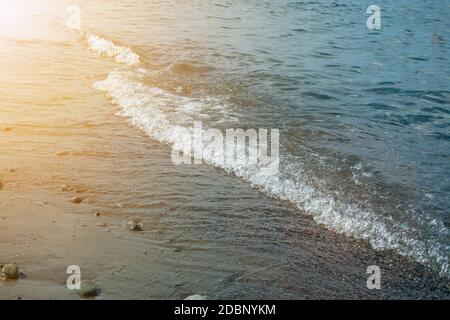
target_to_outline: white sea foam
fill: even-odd
[[[450,247],[438,239],[448,236],[448,231],[441,222],[418,214],[414,221],[400,223],[391,217],[378,214],[372,209],[337,198],[307,183],[308,179],[296,162],[286,157],[281,159],[281,173],[271,176],[261,175],[258,167],[254,165],[233,164],[227,163],[221,158],[215,158],[209,153],[204,161],[242,178],[272,197],[288,201],[313,217],[315,221],[339,233],[368,241],[375,250],[391,249],[401,255],[410,257],[417,261],[428,265],[437,270],[441,275],[450,277],[449,258]],[[200,101],[169,93],[160,89],[144,85],[141,79],[147,73],[142,70],[132,71],[112,71],[107,78],[94,84],[94,88],[104,92],[121,108],[120,115],[126,117],[135,126],[143,130],[152,138],[170,145],[176,150],[183,150],[191,144],[193,129],[185,125],[194,115],[201,118],[207,118],[207,110],[213,111],[218,108],[223,111],[224,118],[229,117],[227,108],[219,103],[210,103],[216,99],[210,98]],[[105,39],[94,35],[88,35],[90,49],[131,66],[139,64],[139,57],[131,49],[117,46]],[[424,226],[426,231],[420,230],[417,225]]]
[[[260,170],[255,165],[239,165],[225,163],[222,158],[214,158],[210,155],[206,162],[221,168],[242,178],[272,197],[288,201],[294,204],[300,209],[313,216],[314,220],[339,233],[369,241],[373,248],[378,250],[391,249],[402,255],[410,257],[417,261],[433,267],[442,275],[449,276],[449,256],[450,248],[437,238],[426,234],[422,236],[415,226],[416,223],[426,225],[428,232],[434,235],[441,235],[448,232],[440,221],[432,220],[423,221],[417,220],[410,224],[403,224],[393,221],[392,217],[379,215],[371,209],[347,202],[343,199],[339,199],[324,192],[307,183],[308,179],[296,165],[295,161],[285,157],[281,159],[282,173],[270,176],[260,174]],[[121,108],[120,115],[127,117],[133,125],[143,130],[151,137],[161,142],[169,144],[177,150],[184,150],[185,146],[191,143],[192,129],[182,125],[175,106],[187,106],[180,109],[202,110],[206,107],[184,97],[171,94],[160,89],[144,85],[138,78],[142,76],[137,73],[121,71],[113,71],[105,80],[97,82],[93,87],[104,92]]]
[[[120,63],[124,63],[131,66],[139,64],[140,60],[139,56],[129,48],[118,46],[112,42],[108,40],[94,34],[87,34],[87,39],[90,49],[98,54],[102,54],[113,58]]]

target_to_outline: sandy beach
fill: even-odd
[[[416,34],[402,30],[406,23],[384,33],[367,31],[363,9],[357,1],[334,8],[319,2],[297,3],[222,2],[136,1],[78,1],[83,24],[76,31],[66,27],[68,1],[38,0],[32,5],[22,0],[3,0],[0,15],[0,265],[17,264],[21,273],[18,280],[0,280],[0,300],[85,299],[77,291],[66,288],[68,266],[79,266],[82,280],[92,280],[99,290],[96,299],[185,299],[193,294],[216,299],[449,299],[448,142],[448,73],[442,68],[449,56],[444,34],[428,40],[429,30],[420,23]],[[182,149],[192,141],[188,133],[195,120],[222,133],[229,128],[277,128],[280,133],[279,171],[270,175],[261,175],[258,165],[227,164],[220,161],[178,166],[171,157],[174,145]],[[368,288],[368,270],[372,265],[381,269],[381,289]],[[375,52],[364,50],[376,46],[388,49]],[[432,12],[442,24],[440,16],[445,9]],[[449,30],[444,24],[429,29]],[[130,229],[130,220],[139,224]]]
[[[423,268],[393,254],[381,254],[373,251],[363,242],[350,240],[318,226],[310,218],[294,215],[295,208],[285,208],[277,201],[268,199],[247,186],[238,183],[237,178],[224,175],[215,169],[205,170],[200,175],[190,167],[176,169],[182,180],[221,177],[235,193],[253,200],[259,207],[252,204],[244,211],[235,207],[233,197],[223,198],[220,206],[228,206],[227,213],[216,216],[214,207],[208,208],[209,214],[194,215],[183,207],[165,209],[159,202],[149,201],[139,206],[126,202],[134,196],[133,190],[114,183],[100,190],[101,181],[110,179],[111,175],[102,176],[106,170],[104,158],[86,150],[81,155],[73,150],[48,151],[40,153],[41,161],[34,161],[32,166],[25,160],[36,156],[30,150],[33,142],[24,138],[24,128],[11,123],[8,130],[2,130],[1,146],[15,145],[14,160],[4,153],[1,164],[3,188],[0,192],[1,214],[1,264],[16,263],[23,274],[18,281],[0,281],[0,298],[5,299],[82,299],[77,293],[66,288],[66,268],[71,265],[80,265],[83,279],[93,279],[102,292],[98,299],[183,299],[194,294],[204,295],[211,299],[238,299],[247,298],[262,299],[415,298],[441,298],[447,296],[446,285]],[[382,265],[383,272],[383,290],[372,291],[366,288],[366,264]],[[132,158],[138,158],[133,144],[123,149],[102,145],[111,151],[107,159],[120,159],[125,152]],[[137,130],[124,125],[126,130],[134,131],[153,153],[166,154],[169,148],[151,142]],[[141,218],[145,231],[135,232],[128,229],[125,222],[132,217]],[[148,167],[172,167],[163,161],[158,162],[147,157]],[[58,163],[58,170],[34,170],[50,162]],[[157,179],[144,168],[140,173],[157,186]],[[87,145],[101,137],[88,134],[82,138]],[[77,141],[81,137],[64,135],[65,143],[70,146],[70,139]],[[78,204],[72,202],[73,197],[80,197],[83,201]],[[131,214],[143,208],[145,214]],[[34,130],[33,137],[38,140],[39,133]],[[116,167],[117,181],[122,180]],[[88,176],[83,170],[90,167]],[[47,128],[41,128],[44,137]]]

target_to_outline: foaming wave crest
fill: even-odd
[[[391,249],[401,255],[410,257],[419,262],[429,266],[444,276],[450,276],[448,254],[450,248],[441,240],[448,236],[448,232],[440,221],[424,218],[399,223],[390,216],[383,216],[369,208],[364,208],[358,204],[350,203],[331,195],[308,183],[309,179],[302,171],[294,157],[285,156],[280,159],[280,172],[275,175],[262,175],[257,165],[233,164],[224,162],[223,158],[215,158],[213,154],[203,155],[205,162],[221,168],[247,181],[257,188],[265,192],[268,196],[284,200],[294,204],[300,209],[313,216],[314,220],[332,230],[345,235],[369,241],[373,248],[379,250]],[[172,94],[160,89],[145,85],[141,80],[142,75],[131,71],[112,71],[105,80],[94,83],[94,88],[106,93],[114,103],[121,107],[120,115],[126,117],[135,126],[143,130],[152,138],[170,145],[176,150],[184,150],[191,145],[193,130],[187,126],[183,126],[173,106],[190,103],[188,98]]]
[[[118,46],[112,42],[108,40],[94,34],[87,34],[87,39],[90,49],[98,54],[103,55],[114,58],[117,62],[126,64],[132,66],[139,64],[141,58],[129,48]]]
[[[448,275],[448,253],[450,248],[433,239],[418,239],[404,226],[399,226],[389,218],[380,216],[370,209],[363,209],[356,205],[347,203],[328,195],[305,183],[308,179],[300,173],[292,176],[291,172],[298,172],[293,162],[286,158],[281,160],[283,169],[279,174],[270,176],[260,174],[260,170],[254,165],[240,165],[225,163],[222,158],[215,158],[210,153],[204,161],[221,168],[242,178],[249,182],[254,186],[266,192],[269,196],[291,202],[299,208],[312,215],[315,221],[339,233],[369,241],[373,248],[380,250],[391,249],[402,255],[412,257],[417,261],[432,266],[436,266],[441,275]],[[160,89],[147,86],[138,81],[135,74],[124,72],[115,71],[110,73],[107,79],[94,84],[95,89],[105,92],[121,109],[120,115],[128,118],[133,125],[143,130],[151,137],[161,142],[169,144],[177,150],[182,150],[191,145],[191,139],[192,129],[178,125],[169,119],[165,112],[169,105],[182,101],[186,98],[170,94]],[[437,233],[444,233],[445,228],[434,222]]]

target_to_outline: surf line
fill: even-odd
[[[261,174],[266,175],[274,175],[278,173],[280,160],[279,153],[279,129],[271,129],[269,130],[261,128],[259,130],[251,129],[227,129],[224,135],[221,130],[210,128],[204,131],[201,121],[194,121],[194,126],[193,130],[186,128],[180,128],[179,136],[183,137],[181,144],[175,142],[172,146],[172,160],[175,165],[190,164],[219,164],[226,167],[257,166]]]

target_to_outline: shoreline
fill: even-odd
[[[36,1],[4,0],[0,14],[0,92],[0,265],[17,263],[23,275],[17,282],[0,280],[0,299],[80,299],[77,293],[65,288],[68,266],[79,266],[82,280],[92,280],[102,293],[97,299],[184,299],[193,295],[216,299],[449,299],[450,204],[448,111],[450,104],[448,61],[450,54],[447,12],[434,5],[403,6],[387,2],[380,9],[389,23],[376,32],[367,28],[365,6],[358,2],[332,6],[324,2],[293,3],[286,1],[267,3],[235,2],[227,4],[179,2],[103,1],[93,4],[51,0]],[[263,175],[261,161],[252,164],[226,163],[221,144],[209,155],[190,134],[197,123],[217,134],[217,141],[227,139],[226,130],[241,128],[258,147],[248,148],[248,155],[274,155],[276,174]],[[195,165],[174,165],[172,150],[201,151]],[[369,289],[370,270],[381,271],[381,289]],[[2,272],[16,279],[17,267],[9,264]],[[267,134],[259,136],[262,128],[270,129],[270,144]]]
[[[102,209],[89,186],[76,181],[69,185],[59,185],[52,181],[52,186],[31,186],[23,182],[20,168],[2,175],[3,188],[0,192],[0,200],[2,204],[0,240],[2,244],[1,263],[17,263],[25,276],[16,282],[0,282],[0,299],[80,299],[77,293],[67,289],[64,284],[68,276],[65,272],[68,265],[80,265],[83,279],[92,279],[102,292],[98,299],[183,299],[194,294],[204,295],[209,299],[353,299],[428,298],[445,299],[449,297],[445,284],[423,267],[397,255],[371,250],[367,244],[338,235],[319,226],[311,219],[302,215],[293,216],[295,208],[283,208],[283,204],[276,204],[278,212],[264,212],[259,209],[245,213],[232,212],[226,217],[217,217],[215,223],[227,223],[225,219],[232,221],[231,228],[218,230],[223,240],[215,239],[210,242],[173,231],[162,220],[167,219],[167,214],[161,214],[155,220],[155,209],[147,209],[148,216],[139,215],[144,225],[144,232],[133,232],[124,225],[131,216],[125,206],[118,203]],[[383,290],[367,290],[365,269],[366,264],[381,264]],[[217,170],[206,168],[202,174],[208,176],[220,174]],[[247,230],[248,223],[261,225],[263,229]],[[71,203],[72,196],[80,196],[84,201],[79,204]],[[237,177],[227,176],[228,184],[240,183]],[[257,193],[242,182],[238,189]],[[251,241],[252,236],[263,236],[264,241]],[[182,226],[184,219],[179,217],[171,221],[170,226],[176,219]],[[170,149],[151,143],[157,149]],[[203,219],[197,215],[198,221],[191,221],[194,225]],[[175,215],[182,213],[164,209]],[[273,226],[272,232],[263,226]],[[278,202],[268,198],[265,202]],[[187,166],[187,172],[194,172]]]

